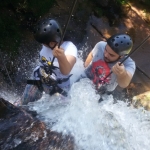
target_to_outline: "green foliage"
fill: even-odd
[[[13,5],[17,5],[19,3],[23,1],[24,0],[13,0],[13,3],[12,0],[1,0],[0,6],[1,8],[4,7],[9,6],[7,5],[12,3]]]
[[[128,1],[126,0],[115,0],[122,5],[127,4]]]
[[[19,46],[21,35],[19,29],[18,31],[19,26],[18,22],[12,17],[8,16],[8,14],[3,14],[2,16],[1,14],[0,21],[0,34],[1,32],[0,41],[0,48],[2,51],[13,52],[15,54],[17,51],[18,46]]]
[[[55,1],[55,0],[12,0],[1,0],[0,7],[0,34],[1,32],[0,41],[0,48],[2,51],[6,51],[10,53],[16,54],[18,50],[18,47],[20,43],[23,34],[25,38],[27,29],[28,30],[30,30],[31,27],[40,16],[42,16],[47,13],[50,8],[51,8]]]
[[[97,7],[95,7],[95,10],[94,10],[98,17],[101,17],[103,14],[103,10],[101,8]]]
[[[140,2],[141,2],[145,5],[150,6],[150,0],[142,0],[144,1],[140,0]]]
[[[55,0],[28,0],[27,7],[33,11],[35,16],[41,16],[45,14],[47,11],[48,13],[48,11],[52,6],[54,4]]]

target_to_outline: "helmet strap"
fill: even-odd
[[[58,43],[57,43],[52,47],[48,46],[53,50],[55,48]]]
[[[52,47],[48,44],[50,43],[46,44],[42,44],[45,45],[47,47],[48,47],[53,50],[56,46],[58,43],[58,42]]]

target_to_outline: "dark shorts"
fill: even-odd
[[[35,85],[27,84],[25,88],[24,92],[21,98],[21,102],[20,102],[21,104],[19,105],[25,105],[29,103],[29,102],[33,102],[38,100],[42,97],[43,93],[40,89],[39,91],[39,88]],[[43,87],[43,89],[46,94],[50,94],[50,90],[48,86],[44,84],[42,85]],[[69,91],[70,87],[70,86],[66,87],[65,86],[64,91]]]
[[[40,91],[36,85],[33,85],[27,84],[25,88],[24,92],[21,98],[21,101],[22,105],[25,105],[29,103],[30,102],[32,102],[37,100],[41,98],[42,96],[42,91]]]

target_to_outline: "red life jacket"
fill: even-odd
[[[110,79],[110,76],[105,79],[105,78],[110,72],[111,71],[108,65],[105,61],[99,60],[97,61],[92,63],[92,71],[93,79],[93,83],[96,84],[97,88],[98,87],[102,84],[102,81],[106,83],[108,83]]]

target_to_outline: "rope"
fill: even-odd
[[[140,45],[139,45],[132,51],[130,51],[132,52],[128,54],[127,57],[126,57],[121,61],[120,65],[129,57],[136,51],[144,44],[145,44],[145,43],[150,37],[150,35],[148,35],[147,38],[146,38],[142,41]],[[108,39],[100,32],[102,31],[100,31],[95,27],[97,26],[94,26],[91,22],[91,26],[103,37],[106,41]],[[136,66],[138,70],[142,72],[146,77],[150,79],[150,77],[138,67]],[[112,70],[104,79],[104,81],[112,74]]]
[[[60,47],[61,43],[62,42],[67,29],[69,22],[71,17],[76,4],[77,0],[74,0],[74,2],[70,12],[70,14],[66,23],[65,28],[61,37],[61,39],[59,43],[58,47]],[[55,59],[55,58],[54,56],[51,63],[51,67],[52,66]]]
[[[140,45],[139,45],[132,51],[127,55],[128,56],[124,58],[120,63],[120,65],[128,58],[136,51],[144,44],[145,44],[145,43],[150,37],[150,35],[142,41]],[[112,70],[104,79],[105,80],[112,74]]]

